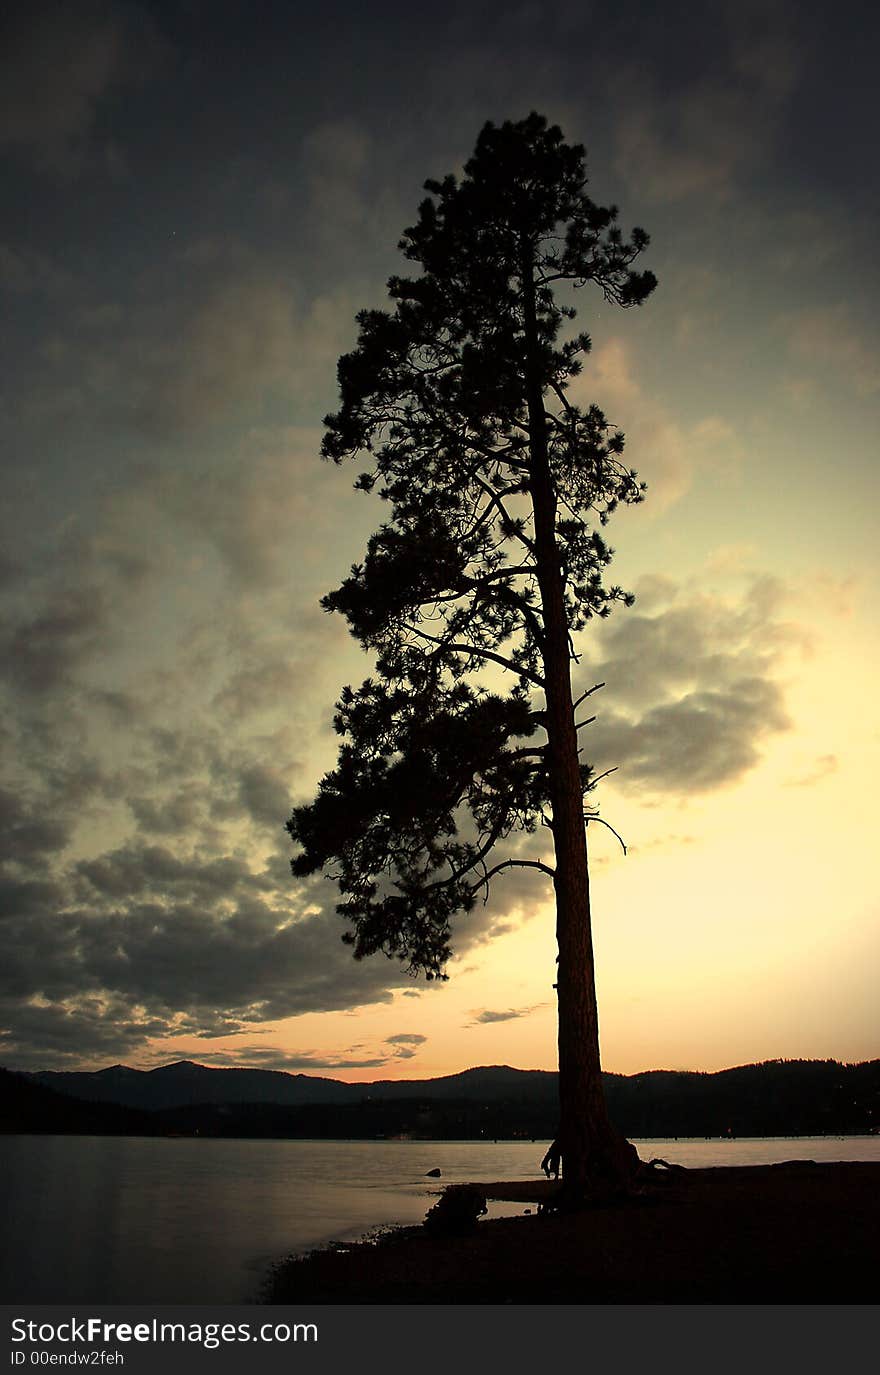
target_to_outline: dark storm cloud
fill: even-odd
[[[147,836],[152,835],[177,836],[192,830],[205,816],[205,799],[202,790],[190,786],[160,799],[128,795],[126,800],[136,820],[140,834]]]
[[[339,938],[344,926],[333,910],[337,896],[328,884],[294,889],[286,850],[276,849],[261,868],[230,851],[226,824],[256,826],[281,847],[291,781],[298,774],[285,748],[267,737],[250,741],[240,734],[247,712],[238,711],[234,739],[200,710],[181,728],[154,725],[154,713],[165,716],[181,685],[199,680],[183,656],[170,676],[139,682],[137,692],[116,693],[76,685],[77,635],[100,625],[103,599],[84,597],[74,603],[84,614],[31,616],[17,644],[39,642],[55,671],[39,674],[40,697],[51,704],[47,715],[34,691],[18,691],[12,703],[18,776],[1,794],[6,866],[0,884],[0,920],[4,926],[6,1054],[21,1064],[106,1055],[117,1059],[150,1036],[180,1033],[207,1037],[236,1034],[246,1022],[267,1022],[305,1011],[342,1009],[387,999],[408,976],[384,961],[357,964]],[[117,827],[126,801],[136,830],[127,842],[70,862],[63,851],[77,827],[93,817],[103,827],[111,803]],[[95,707],[99,696],[105,730],[91,755],[82,736],[85,706]],[[258,675],[261,647],[252,633],[247,639],[248,661]],[[228,647],[221,636],[214,648],[222,661]],[[20,663],[16,688],[26,687]],[[204,672],[204,645],[195,647]],[[112,768],[97,758],[106,749]],[[30,655],[28,678],[37,685]],[[275,631],[271,654],[279,657]]]
[[[87,881],[85,885],[77,885],[82,896],[88,902],[96,897],[133,898],[145,893],[174,891],[177,897],[187,900],[211,900],[242,887],[263,891],[271,886],[269,882],[254,874],[242,860],[229,857],[181,859],[165,847],[154,845],[133,845],[104,855],[97,859],[79,861],[75,867],[75,874]]]
[[[94,1021],[94,1036],[81,1036],[83,1046],[105,1045],[110,1024],[100,1013],[101,999],[125,999],[131,1015],[120,1021],[120,1052],[137,1039],[138,1027],[201,1035],[228,1035],[246,1020],[259,1023],[308,1011],[338,1009],[389,999],[393,988],[409,982],[397,965],[382,961],[355,962],[339,938],[344,925],[333,910],[338,895],[329,884],[294,887],[289,873],[288,850],[279,847],[262,868],[229,851],[225,823],[242,821],[282,840],[295,770],[266,740],[248,745],[242,738],[226,739],[210,719],[193,718],[185,731],[156,728],[138,696],[126,696],[125,763],[112,773],[82,751],[78,739],[82,716],[74,684],[60,680],[54,685],[59,705],[49,732],[35,730],[28,759],[32,796],[27,802],[8,787],[2,797],[9,868],[2,885],[8,995],[19,998],[28,1035],[51,1051],[57,1026],[76,1033]],[[128,842],[70,862],[62,854],[75,826],[108,802],[127,802],[137,830]],[[462,939],[463,948],[480,939],[485,923],[472,923]],[[23,723],[31,701],[25,696],[16,708]],[[36,1035],[45,1021],[46,1039]]]
[[[0,886],[5,959],[2,981],[8,1056],[19,1064],[105,1054],[116,1060],[149,1037],[190,1034],[207,1040],[307,1012],[340,1010],[390,1000],[394,990],[412,991],[409,977],[396,963],[378,959],[356,962],[340,938],[345,925],[333,910],[338,896],[332,884],[318,880],[295,888],[289,879],[286,853],[258,872],[240,858],[193,853],[184,858],[162,845],[134,842],[92,859],[54,865],[57,882],[8,878]],[[463,921],[454,945],[460,954],[471,950],[501,929],[491,907]],[[411,1057],[424,1039],[417,1032],[389,1036],[383,1059],[345,1061],[345,1068]],[[29,836],[38,860],[51,835],[39,832]]]
[[[277,909],[250,892],[248,880],[240,876],[214,904],[189,905],[168,886],[153,899],[104,894],[87,908],[65,906],[49,911],[37,908],[38,893],[9,890],[3,895],[10,907],[2,921],[7,955],[3,976],[8,1046],[14,1048],[54,1051],[68,1030],[70,1053],[109,1049],[115,1025],[119,1026],[119,1050],[149,1036],[189,1034],[227,1035],[244,1024],[275,1021],[307,1011],[330,1011],[390,1000],[393,987],[408,977],[384,961],[355,962],[339,938],[342,922],[324,910],[303,914]]]
[[[277,708],[278,702],[292,702],[302,693],[307,675],[304,665],[292,662],[289,656],[271,659],[264,653],[257,664],[251,663],[231,673],[215,696],[212,705],[220,714],[237,724],[254,714]]]
[[[94,682],[94,667],[131,636],[132,609],[149,575],[150,563],[134,551],[117,547],[118,534],[106,531],[103,538],[90,538],[78,532],[75,521],[66,522],[58,537],[49,560],[41,549],[30,561],[23,561],[9,591],[0,628],[0,691],[8,694],[7,712],[16,721],[16,757],[20,764],[36,763],[44,782],[50,779],[60,794],[58,805],[63,809],[94,786],[100,769],[85,747],[86,721],[100,713],[118,724],[129,722],[134,698],[125,691]],[[108,778],[103,779],[107,792],[114,791]]]
[[[51,405],[76,404],[88,418],[114,407],[116,419],[157,441],[180,437],[258,402],[265,391],[296,392],[305,373],[332,395],[335,358],[346,345],[362,291],[380,293],[396,237],[418,198],[422,177],[453,165],[485,115],[517,114],[536,103],[567,123],[585,122],[583,61],[614,94],[589,110],[589,138],[608,174],[615,149],[622,173],[641,194],[668,196],[730,183],[773,145],[767,131],[782,119],[797,72],[802,40],[788,32],[798,15],[777,5],[769,16],[723,4],[717,18],[675,11],[661,21],[633,6],[618,7],[595,32],[576,5],[545,6],[527,22],[500,4],[450,19],[428,12],[395,27],[396,41],[420,53],[417,69],[398,62],[383,98],[408,103],[415,97],[417,134],[388,114],[361,72],[344,99],[304,99],[310,84],[331,88],[334,65],[357,67],[356,50],[372,36],[355,21],[344,44],[320,14],[297,18],[298,81],[277,65],[279,52],[290,52],[292,13],[283,6],[265,6],[259,27],[227,12],[206,48],[197,22],[163,16],[183,62],[196,49],[189,82],[153,81],[149,119],[126,120],[120,80],[131,78],[126,53],[136,52],[139,71],[156,72],[149,43],[136,32],[136,7],[110,4],[74,12],[61,5],[51,26],[21,21],[27,56],[15,71],[37,65],[40,42],[51,46],[41,65],[52,70],[55,44],[66,48],[67,62],[55,62],[56,99],[42,101],[25,79],[28,111],[9,124],[24,136],[64,144],[92,127],[103,99],[134,170],[130,198],[113,208],[126,231],[112,239],[128,270],[115,273],[112,251],[97,263],[78,313],[48,329],[40,345],[61,363]],[[10,282],[33,278],[24,256],[40,252],[23,239],[8,244]],[[253,186],[254,177],[277,185],[277,222]],[[281,98],[294,104],[281,128],[274,114]],[[249,93],[228,112],[231,70],[236,91]],[[602,45],[618,57],[623,33],[625,58],[608,67]],[[377,251],[362,283],[367,238]],[[584,58],[572,61],[572,39],[585,45]],[[190,173],[191,195],[181,194],[180,177]],[[539,30],[543,62],[534,63]],[[381,18],[372,40],[382,45]],[[402,202],[400,181],[412,188]]]
[[[0,645],[4,676],[19,690],[27,694],[45,694],[69,680],[72,671],[94,652],[105,623],[104,608],[94,590],[83,587],[58,588],[48,604],[4,628]]]
[[[3,1023],[0,1033],[0,1054],[6,1063],[14,1063],[18,1068],[75,1067],[82,1061],[117,1062],[130,1052],[137,1052],[149,1037],[162,1034],[166,1023],[161,1019],[135,1013],[124,998],[83,996],[72,1006],[24,1002],[0,996],[0,1013]]]
[[[45,857],[63,849],[69,837],[69,827],[57,818],[42,813],[35,806],[29,805],[19,796],[6,789],[0,789],[0,862],[13,859],[17,864],[28,866],[34,862],[45,862]]]

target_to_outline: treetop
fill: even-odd
[[[340,408],[326,419],[322,455],[334,461],[367,460],[355,486],[378,493],[391,511],[346,579],[321,604],[345,616],[352,632],[376,660],[375,676],[341,696],[334,724],[343,739],[337,769],[324,778],[314,803],[295,809],[287,828],[301,848],[292,865],[299,876],[325,869],[339,881],[356,956],[379,950],[433,976],[441,973],[449,951],[450,919],[487,891],[491,875],[515,864],[554,872],[544,861],[515,855],[493,864],[489,855],[513,832],[553,826],[553,739],[535,745],[530,737],[547,730],[548,710],[533,700],[568,661],[576,631],[630,596],[603,578],[613,553],[599,531],[618,504],[641,501],[643,486],[622,461],[623,437],[596,405],[578,406],[567,393],[590,347],[590,335],[570,329],[576,308],[557,292],[595,284],[607,300],[624,307],[642,304],[656,284],[652,273],[631,266],[649,241],[638,227],[624,239],[614,206],[600,207],[587,196],[584,148],[566,144],[559,129],[534,112],[522,121],[484,125],[462,177],[428,181],[416,224],[404,231],[399,248],[421,274],[389,279],[390,309],[359,312],[357,345],[339,360]],[[574,764],[582,793],[592,785],[591,768]],[[506,675],[511,686],[505,696],[496,683]]]

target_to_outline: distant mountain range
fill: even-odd
[[[320,1104],[356,1104],[365,1099],[390,1100],[416,1097],[437,1100],[483,1098],[490,1102],[508,1096],[552,1099],[556,1092],[556,1073],[545,1071],[523,1071],[503,1066],[475,1068],[454,1075],[426,1080],[396,1081],[390,1080],[353,1084],[322,1077],[278,1071],[246,1068],[210,1068],[185,1059],[147,1072],[118,1064],[97,1072],[42,1071],[27,1076],[46,1087],[82,1099],[153,1110],[200,1104],[230,1104],[257,1103],[296,1106]]]
[[[328,1078],[260,1069],[218,1069],[183,1061],[147,1071],[118,1065],[96,1072],[45,1071],[27,1074],[0,1070],[0,1131],[370,1139],[385,1136],[410,1136],[434,1139],[548,1138],[556,1134],[556,1072],[519,1070],[505,1066],[482,1067],[435,1079],[350,1084]],[[772,1061],[716,1072],[651,1071],[631,1076],[604,1075],[611,1118],[630,1137],[855,1134],[876,1131],[880,1125],[880,1059],[851,1066],[834,1061]]]

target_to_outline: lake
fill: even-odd
[[[7,1303],[238,1303],[255,1301],[269,1266],[282,1257],[328,1243],[353,1239],[378,1226],[420,1223],[439,1188],[454,1182],[539,1178],[545,1142],[292,1141],[46,1136],[0,1136],[0,1206],[4,1222],[0,1256],[0,1301]],[[759,1164],[795,1159],[880,1161],[879,1137],[637,1141],[641,1158],[659,1157],[688,1166]],[[522,1213],[523,1204],[490,1204],[490,1216]],[[435,1167],[443,1172],[440,1180],[425,1177]]]

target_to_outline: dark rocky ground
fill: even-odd
[[[549,1188],[545,1183],[479,1186],[492,1197],[519,1198],[532,1214],[478,1222],[470,1235],[442,1237],[420,1227],[395,1230],[373,1240],[289,1259],[275,1269],[265,1296],[269,1303],[560,1304],[876,1304],[880,1290],[880,1163],[790,1163],[784,1165],[701,1169],[661,1175],[636,1196],[571,1215],[535,1214],[534,1203]]]

